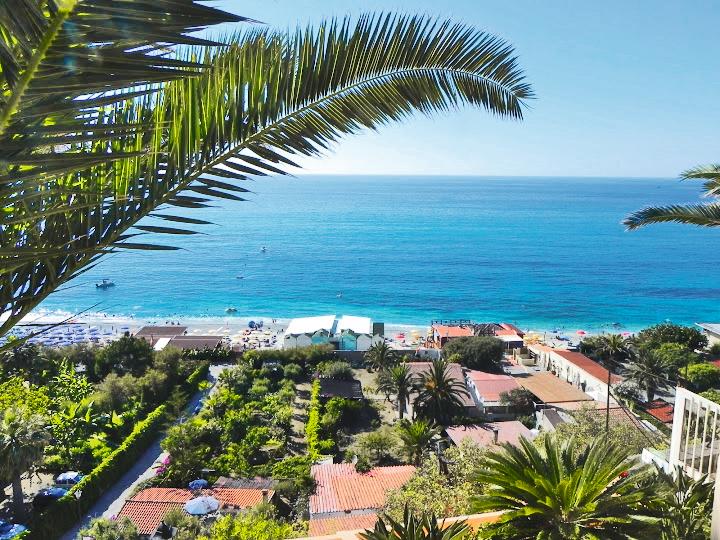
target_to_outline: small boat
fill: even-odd
[[[105,289],[115,286],[114,282],[108,279],[104,279],[99,283],[95,284],[96,288]]]
[[[244,279],[244,276],[242,275],[237,275],[236,278],[237,279],[239,280]]]
[[[265,253],[267,250],[267,249],[264,245],[261,249],[261,252]]]
[[[235,313],[237,312],[237,308],[231,307],[229,307],[225,309],[226,314],[227,313]]]
[[[343,295],[342,292],[340,292],[336,294],[337,299],[338,298],[342,298]]]

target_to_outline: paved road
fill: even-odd
[[[155,472],[154,468],[165,457],[160,445],[161,440],[165,437],[162,432],[153,443],[137,461],[133,467],[127,471],[111,489],[107,490],[78,524],[71,530],[61,537],[61,540],[75,540],[80,530],[86,526],[92,518],[100,516],[110,517],[118,513],[127,499],[138,484],[154,476]],[[225,365],[211,366],[208,380],[214,384],[220,372],[231,366]],[[186,410],[186,416],[190,415],[195,407],[205,394],[197,393],[191,400]],[[212,387],[211,393],[215,390],[215,386]]]

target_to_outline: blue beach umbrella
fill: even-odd
[[[188,485],[189,489],[194,490],[199,490],[205,488],[209,486],[209,482],[207,480],[203,479],[198,479],[191,481]]]

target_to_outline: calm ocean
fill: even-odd
[[[701,184],[665,179],[442,177],[337,177],[264,178],[253,182],[251,202],[221,202],[218,207],[187,213],[217,224],[198,228],[206,234],[189,237],[147,235],[146,240],[183,246],[177,252],[130,252],[114,255],[41,304],[43,310],[79,311],[100,302],[96,310],[139,317],[224,316],[225,307],[236,307],[238,316],[290,317],[331,312],[370,316],[379,321],[426,325],[430,319],[455,317],[514,322],[524,327],[545,328],[555,327],[597,329],[615,322],[631,329],[669,319],[681,323],[720,319],[720,283],[718,279],[720,232],[673,225],[658,226],[627,233],[619,221],[629,212],[650,203],[697,201]],[[93,285],[102,278],[111,278],[118,286],[102,291]]]

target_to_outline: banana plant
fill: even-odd
[[[519,67],[513,47],[503,40],[466,25],[431,18],[387,15],[364,15],[355,20],[332,21],[292,33],[256,29],[226,37],[224,48],[185,49],[177,61],[208,66],[198,76],[170,81],[156,93],[134,96],[106,113],[114,124],[148,126],[140,131],[124,131],[111,141],[104,139],[90,142],[94,154],[124,152],[123,160],[103,160],[53,178],[51,190],[37,175],[43,189],[34,199],[25,199],[27,180],[16,181],[13,191],[24,202],[11,205],[0,219],[3,245],[13,248],[0,254],[0,304],[7,317],[0,328],[1,335],[60,286],[92,267],[105,254],[124,249],[177,249],[176,245],[161,245],[141,239],[147,232],[174,235],[196,234],[195,226],[208,223],[187,215],[187,209],[203,208],[215,199],[245,200],[250,177],[287,173],[295,167],[295,156],[317,156],[341,137],[404,119],[414,113],[441,114],[464,105],[480,108],[500,117],[520,120],[532,90]],[[56,186],[82,186],[68,192]]]

